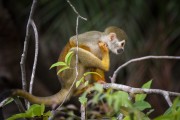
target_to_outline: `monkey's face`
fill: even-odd
[[[107,42],[108,47],[112,52],[116,54],[120,54],[123,53],[125,44],[125,40],[118,40],[116,36],[116,34],[112,33],[110,33],[109,36],[109,40]]]

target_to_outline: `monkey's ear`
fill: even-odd
[[[114,32],[110,33],[109,32],[109,37],[111,41],[115,40],[116,38],[116,33],[112,33]]]

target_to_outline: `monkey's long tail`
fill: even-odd
[[[51,106],[59,104],[63,101],[68,94],[68,89],[64,89],[64,88],[62,89],[57,93],[51,96],[45,97],[41,97],[35,96],[31,94],[20,89],[16,89],[12,90],[14,89],[5,92],[1,94],[0,98],[0,102],[2,102],[5,98],[10,97],[17,96],[27,99],[29,102],[39,104],[45,104],[47,106]],[[67,98],[69,98],[70,97],[72,92],[71,92]]]

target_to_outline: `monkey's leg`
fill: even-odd
[[[109,53],[108,49],[105,49],[104,51],[104,46],[102,46],[104,45],[100,46],[100,48],[102,52],[102,60],[100,59],[90,52],[81,48],[78,48],[78,52],[77,51],[77,47],[74,47],[69,50],[71,51],[75,51],[73,52],[78,53],[78,60],[79,58],[80,63],[84,65],[86,67],[92,68],[90,67],[92,67],[104,70],[104,71],[108,71],[109,69]]]

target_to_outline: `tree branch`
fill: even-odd
[[[114,83],[115,83],[118,72],[123,68],[130,64],[130,63],[137,62],[150,59],[178,59],[179,61],[180,57],[180,56],[146,56],[144,57],[143,57],[132,59],[122,65],[117,68],[113,74],[113,76],[111,78],[111,82]]]
[[[32,94],[33,87],[35,74],[37,63],[38,54],[39,48],[39,47],[38,43],[39,45],[38,41],[39,43],[38,37],[38,33],[37,28],[33,20],[31,20],[30,23],[33,29],[35,38],[35,51],[34,62],[31,76],[30,84],[29,89],[29,93]],[[28,106],[30,105],[29,103]]]
[[[24,44],[23,55],[22,53],[20,64],[21,68],[22,82],[22,87],[24,91],[27,91],[27,85],[26,74],[25,63],[27,55],[27,52],[29,40],[29,36],[30,22],[32,19],[34,12],[37,1],[38,0],[33,0],[33,2],[31,8],[30,14],[28,20],[26,28],[26,32]],[[27,102],[26,100],[26,104],[27,106]]]
[[[117,89],[115,90],[120,90],[133,94],[140,94],[144,93],[149,94],[158,94],[163,96],[167,102],[170,107],[172,104],[171,99],[170,101],[170,96],[180,96],[180,93],[167,91],[165,90],[157,89],[153,89],[137,88],[131,87],[126,85],[111,83],[105,83],[107,84],[103,84],[103,88],[107,89],[108,88]]]
[[[81,104],[81,120],[86,120],[86,108],[84,104]]]
[[[20,112],[20,113],[24,113],[25,111],[25,109],[22,103],[19,99],[18,97],[14,97],[14,100]]]
[[[79,17],[84,20],[85,20],[86,22],[87,18],[81,16],[79,13],[69,0],[67,0],[68,3],[76,14],[77,14],[77,17]]]

